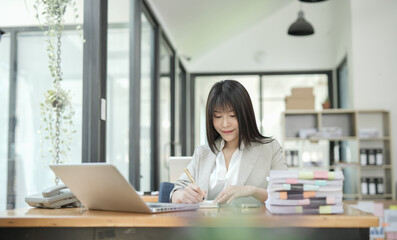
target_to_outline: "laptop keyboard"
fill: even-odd
[[[170,205],[171,204],[167,204],[153,203],[155,204],[151,203],[147,203],[148,206],[152,208],[165,207],[169,207]]]
[[[198,208],[196,205],[192,204],[181,204],[163,203],[147,203],[148,207],[152,209],[154,209],[161,212],[164,211],[169,211],[186,210],[193,210]]]
[[[174,208],[179,206],[180,208],[180,204],[164,203],[147,203],[147,205],[151,208]]]

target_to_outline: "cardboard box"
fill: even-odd
[[[312,97],[313,95],[313,88],[311,87],[298,87],[296,88],[292,88],[291,91],[291,96],[296,97]]]
[[[286,110],[302,110],[300,109],[309,110],[314,110],[314,96],[308,97],[303,97],[287,96],[286,99]]]

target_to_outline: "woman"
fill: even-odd
[[[195,151],[191,162],[187,168],[197,184],[192,184],[185,172],[177,181],[170,195],[172,203],[199,203],[205,199],[220,203],[229,203],[239,197],[246,197],[251,196],[263,203],[267,198],[267,183],[266,178],[269,174],[270,169],[287,169],[281,148],[278,142],[271,138],[262,136],[257,127],[252,103],[248,93],[242,84],[234,80],[224,80],[214,84],[208,96],[206,108],[206,128],[208,145],[199,146]]]

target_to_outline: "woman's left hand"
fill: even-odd
[[[235,186],[231,185],[231,186],[226,187],[217,197],[214,201],[214,202],[219,203],[230,203],[235,199],[239,197],[253,196],[256,191],[256,187],[252,186]]]

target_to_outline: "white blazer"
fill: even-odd
[[[272,142],[263,144],[264,143],[253,143],[249,146],[245,146],[242,156],[240,166],[238,173],[237,185],[239,186],[250,185],[266,189],[268,184],[266,178],[268,176],[271,169],[286,170],[287,166],[284,158],[280,144],[274,139]],[[187,168],[201,190],[208,192],[210,175],[216,162],[217,155],[211,151],[208,145],[201,145],[195,149],[192,160]],[[172,197],[173,192],[184,188],[191,182],[184,172],[179,178],[175,184],[175,186],[170,195]],[[217,139],[216,144],[219,150],[221,140]]]

